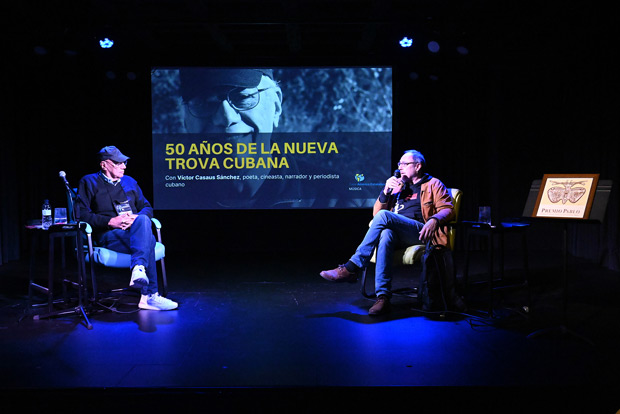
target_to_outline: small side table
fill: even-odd
[[[467,221],[461,223],[465,230],[465,267],[463,275],[464,286],[467,293],[469,285],[469,273],[470,251],[471,243],[475,237],[487,239],[487,248],[488,266],[486,283],[489,300],[489,308],[488,312],[491,317],[493,313],[493,307],[494,291],[499,289],[516,288],[527,288],[527,306],[529,307],[531,303],[531,295],[528,277],[529,273],[527,246],[527,230],[531,224],[514,221],[504,221],[496,226],[486,223]],[[522,283],[514,284],[502,284],[504,273],[504,237],[509,234],[521,236],[521,243],[523,266],[523,279]],[[499,278],[494,276],[495,271],[494,260],[495,256],[494,239],[498,239]]]
[[[85,268],[82,243],[78,243],[79,231],[77,223],[52,225],[48,230],[44,230],[39,226],[26,226],[30,240],[30,259],[28,301],[28,311],[32,313],[32,295],[36,291],[47,295],[47,302],[48,313],[34,316],[35,320],[70,313],[80,313],[84,319],[88,328],[92,330],[92,326],[88,320],[82,304],[82,299],[85,294],[86,287],[84,283]],[[64,301],[67,302],[67,284],[74,286],[78,289],[79,305],[73,309],[57,311],[54,310],[55,255],[55,246],[58,239],[61,251],[60,258],[63,293]],[[35,262],[38,240],[43,239],[47,236],[48,246],[48,275],[47,286],[40,285],[35,282]],[[67,279],[66,252],[66,239],[75,240],[77,260],[77,282]]]

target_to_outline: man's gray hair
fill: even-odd
[[[408,150],[403,153],[412,155],[414,161],[421,164],[422,168],[421,167],[422,172],[425,169],[426,165],[425,157],[418,151],[416,150]]]

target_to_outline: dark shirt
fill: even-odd
[[[406,217],[414,219],[418,221],[423,221],[420,202],[420,191],[421,183],[413,184],[408,183],[398,195],[393,211]]]
[[[396,213],[415,220],[417,221],[424,222],[421,209],[420,198],[420,193],[422,184],[430,180],[430,176],[427,173],[421,180],[414,184],[412,183],[407,183],[402,190],[398,194],[391,196],[386,196],[382,191],[378,199],[383,203],[388,202],[390,197],[394,197],[396,198],[393,210]]]

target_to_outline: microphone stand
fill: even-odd
[[[72,200],[71,206],[75,222],[69,222],[65,228],[74,228],[76,244],[77,263],[78,269],[77,273],[78,277],[77,283],[66,279],[62,283],[68,283],[76,287],[78,291],[78,305],[72,309],[61,310],[42,315],[35,316],[35,319],[39,319],[68,314],[77,314],[82,317],[88,330],[94,329],[88,318],[84,305],[84,299],[87,289],[85,281],[86,268],[85,263],[84,251],[80,228],[79,205],[79,194],[71,188],[65,177],[61,176],[65,185],[68,197],[68,200]]]

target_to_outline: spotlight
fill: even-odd
[[[99,45],[100,43],[101,48],[108,49],[112,47],[114,43],[112,40],[106,37],[105,39],[99,40]]]
[[[41,56],[46,55],[48,54],[48,50],[43,46],[35,46],[34,49],[34,53]]]
[[[413,42],[413,40],[405,36],[399,42],[400,46],[404,48],[407,47],[411,47]]]
[[[440,45],[435,41],[430,41],[427,46],[428,50],[433,53],[437,53],[440,49]]]
[[[464,55],[468,55],[469,53],[469,49],[463,46],[458,46],[457,49],[456,49],[459,54]]]

